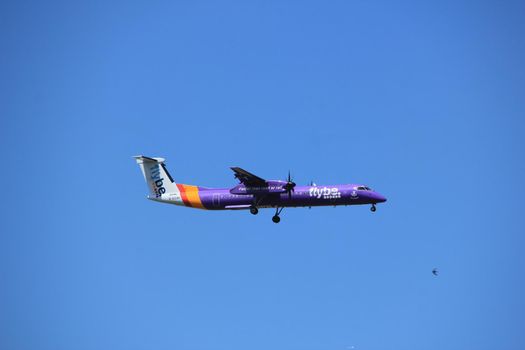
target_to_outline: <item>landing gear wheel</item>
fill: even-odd
[[[250,207],[250,213],[254,215],[257,215],[258,213],[258,208],[256,207]]]
[[[376,211],[376,206],[373,204],[370,209],[373,213],[374,212]]]
[[[276,215],[272,217],[272,221],[275,223],[279,223],[280,221],[280,217],[277,215]]]

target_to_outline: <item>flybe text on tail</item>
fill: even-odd
[[[164,178],[161,178],[160,172],[160,168],[159,164],[152,164],[150,168],[151,177],[152,181],[152,189],[155,194],[156,197],[160,197],[162,194],[166,193],[166,190],[164,186],[163,187],[163,182]]]

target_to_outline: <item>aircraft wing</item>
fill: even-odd
[[[240,180],[241,183],[248,186],[261,186],[266,184],[266,180],[263,179],[241,168],[237,167],[231,167],[231,168],[235,174],[235,177]]]

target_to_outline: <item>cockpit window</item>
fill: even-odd
[[[366,186],[359,186],[358,185],[357,190],[369,191],[372,191],[372,189]]]

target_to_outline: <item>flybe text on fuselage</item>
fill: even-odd
[[[321,187],[323,188],[315,187],[311,187],[309,191],[309,193],[310,197],[314,197],[318,199],[336,199],[341,198],[341,193],[338,188],[334,187],[331,188],[327,187]]]

